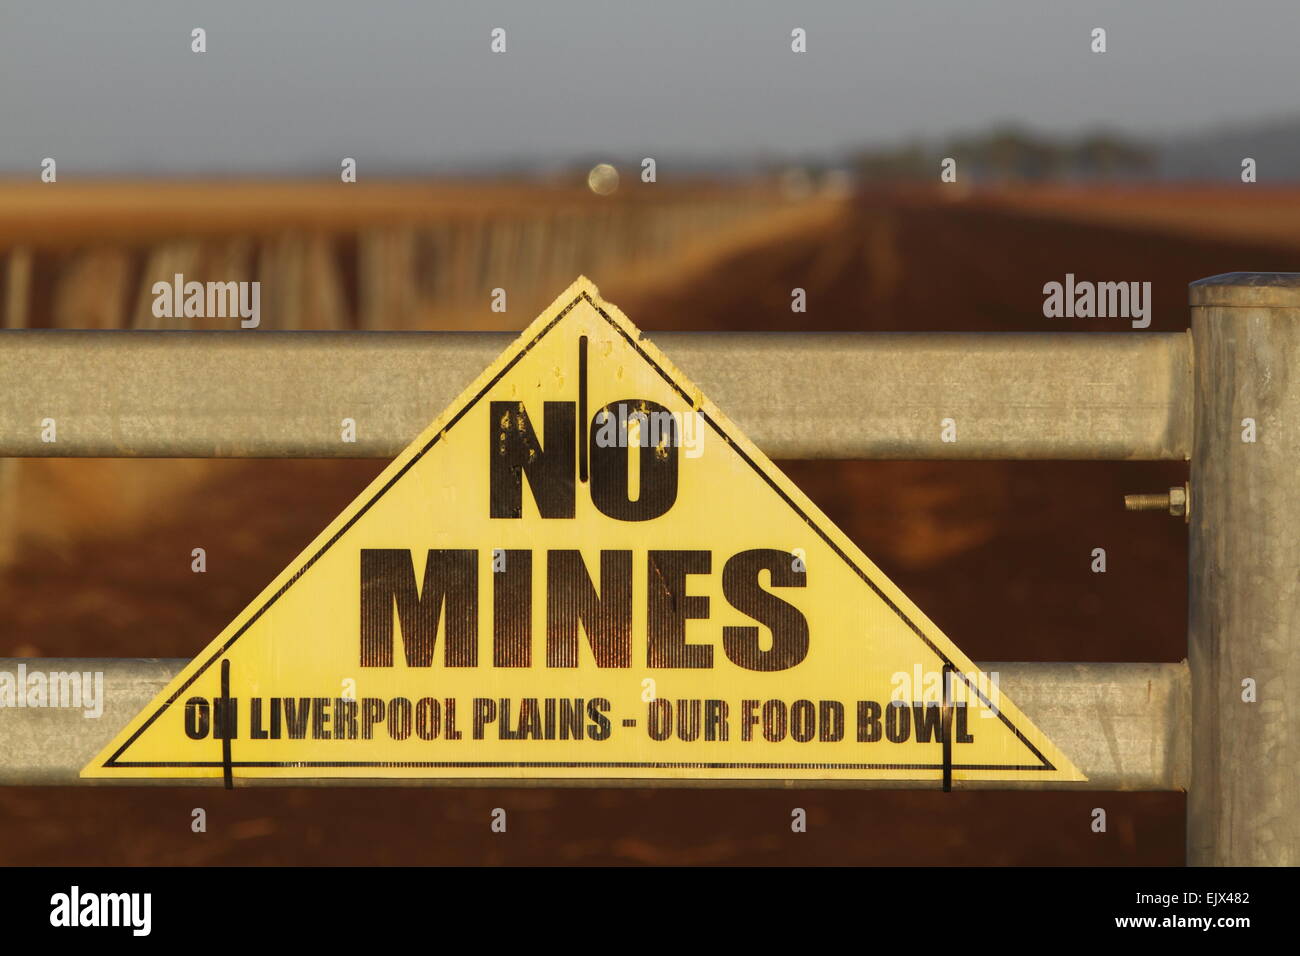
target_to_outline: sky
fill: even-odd
[[[1295,52],[1300,0],[874,0],[734,0],[537,0],[507,3],[380,0],[45,0],[0,0],[0,174],[37,173],[43,156],[56,157],[60,172],[162,175],[287,173],[336,170],[341,156],[355,157],[361,170],[457,170],[652,156],[720,162],[839,154],[859,146],[977,131],[1007,120],[1056,134],[1103,126],[1141,135],[1177,134],[1228,123],[1300,115],[1300,61]],[[1107,53],[1090,52],[1092,28],[1107,29]],[[506,53],[490,52],[490,30],[506,29]],[[791,29],[807,31],[807,53],[791,52]],[[207,53],[190,52],[194,27],[207,31]]]

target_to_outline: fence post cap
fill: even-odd
[[[1189,286],[1189,303],[1192,307],[1203,306],[1259,307],[1268,308],[1300,308],[1300,273],[1272,273],[1234,272],[1217,275],[1192,282]]]

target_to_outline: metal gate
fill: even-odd
[[[664,333],[653,339],[773,458],[1191,460],[1190,502],[1153,500],[1189,510],[1189,659],[1180,664],[980,664],[1001,674],[1001,686],[1090,779],[1081,784],[959,783],[958,787],[1188,791],[1187,847],[1189,864],[1300,864],[1299,705],[1289,694],[1300,682],[1300,502],[1284,489],[1300,445],[1300,338],[1300,274],[1231,273],[1195,282],[1190,289],[1191,333],[894,334]],[[512,333],[0,331],[0,457],[392,457],[513,339]],[[0,784],[86,784],[78,769],[176,674],[185,661],[48,661],[0,660],[8,668],[104,671],[107,719],[87,723],[57,709],[0,709]],[[358,785],[356,780],[240,780],[241,785]],[[345,413],[358,420],[355,444],[340,443],[338,423]],[[941,442],[938,425],[946,417],[961,423],[961,442]],[[46,420],[57,421],[57,441],[42,440]],[[642,787],[643,781],[591,781]]]

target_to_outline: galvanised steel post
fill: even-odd
[[[1300,497],[1291,486],[1300,471],[1300,274],[1232,273],[1202,280],[1190,286],[1194,356],[1194,432],[1191,469],[1189,655],[1192,684],[1192,770],[1189,794],[1187,860],[1190,865],[1300,865],[1300,589]]]

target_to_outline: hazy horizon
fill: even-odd
[[[0,7],[0,174],[37,175],[42,157],[55,156],[61,174],[272,175],[334,171],[341,156],[356,157],[361,173],[546,168],[599,157],[626,164],[645,154],[700,167],[847,154],[856,148],[975,132],[1008,123],[1055,135],[1105,128],[1138,137],[1161,138],[1297,116],[1293,39],[1300,6],[1272,0],[1152,2],[1137,7],[1115,0],[1058,7],[1027,1],[859,4],[755,2],[744,6],[671,0],[641,7],[566,0],[545,4],[485,3],[467,7],[413,3],[289,2],[267,5],[231,0],[220,5],[154,0],[111,5],[70,0],[53,4]],[[1092,27],[1107,29],[1108,53],[1090,52]],[[790,52],[790,30],[806,29],[808,53]],[[207,30],[207,53],[190,52],[191,28]],[[493,27],[507,30],[507,53],[489,52]]]

